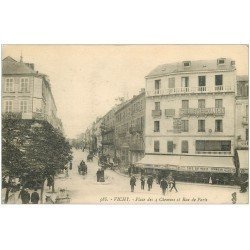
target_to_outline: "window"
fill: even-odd
[[[205,132],[205,120],[198,120],[198,132]]]
[[[215,99],[215,108],[222,108],[223,106],[223,100],[221,99]]]
[[[215,84],[216,86],[220,86],[223,85],[223,75],[215,75]]]
[[[13,78],[6,78],[5,81],[5,92],[14,92],[14,82]]]
[[[160,90],[161,84],[161,80],[155,80],[155,90],[158,91]]]
[[[155,102],[155,110],[160,110],[160,102]]]
[[[168,141],[167,144],[167,152],[169,153],[173,153],[173,141]]]
[[[184,132],[188,132],[189,130],[189,121],[187,120],[182,120],[181,123],[181,131]]]
[[[154,141],[154,152],[160,152],[160,142],[157,140],[158,141]]]
[[[13,110],[13,101],[12,100],[8,100],[6,101],[5,102],[5,112],[12,112]]]
[[[169,88],[175,88],[175,78],[173,77],[174,78],[169,78]]]
[[[248,129],[245,130],[246,137],[246,141],[248,141],[249,137],[248,133]]]
[[[23,113],[27,113],[28,112],[28,108],[27,101],[20,101],[20,111]]]
[[[29,78],[21,78],[20,88],[20,92],[29,92]]]
[[[188,141],[182,141],[182,147],[181,145],[182,151],[182,153],[188,153]]]
[[[205,99],[199,99],[198,102],[198,108],[205,108]]]
[[[206,76],[198,76],[198,83],[199,87],[206,86]]]
[[[226,64],[225,63],[225,58],[221,58],[217,60],[217,64],[220,65]]]
[[[182,77],[181,80],[181,87],[186,88],[184,87],[189,87],[189,77]]]
[[[208,140],[197,140],[196,143],[196,151],[231,151],[231,141],[226,141]]]
[[[184,67],[190,67],[191,66],[191,62],[189,61],[184,61],[183,64]]]
[[[160,132],[160,121],[154,121],[154,132]]]
[[[247,104],[246,106],[246,117],[248,117],[249,110],[249,106]]]
[[[215,120],[215,132],[223,132],[223,129],[222,120]]]
[[[189,107],[189,100],[182,100],[182,109],[188,109]]]

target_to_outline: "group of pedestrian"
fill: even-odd
[[[31,204],[38,204],[38,203],[40,199],[39,195],[37,191],[37,189],[33,189],[35,190],[31,193],[31,196],[28,190],[30,189],[26,188],[22,188],[20,192],[18,198],[21,198],[22,204],[29,204],[31,201]]]
[[[162,190],[162,194],[165,195],[168,188],[169,188],[170,193],[174,188],[177,193],[178,191],[176,187],[176,183],[175,178],[173,178],[172,174],[170,174],[167,179],[164,176],[159,182],[160,186]],[[150,175],[147,178],[147,182],[148,190],[149,192],[152,188],[154,179],[152,175]],[[131,175],[130,181],[131,191],[132,192],[134,192],[134,188],[136,185],[136,179],[134,175]],[[146,179],[145,179],[144,175],[141,175],[140,182],[141,180],[141,190],[144,190],[145,186]]]
[[[131,192],[134,192],[134,188],[136,185],[136,178],[132,173],[130,180]],[[152,188],[153,182],[153,176],[148,176],[147,180],[148,190],[149,192]],[[140,182],[141,180],[141,190],[144,190],[146,180],[145,179],[144,175],[141,175]]]

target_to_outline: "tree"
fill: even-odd
[[[27,120],[23,120],[19,117],[12,114],[7,114],[2,116],[2,132],[4,144],[3,145],[3,168],[4,178],[9,177],[9,181],[14,177],[20,179],[23,187],[27,186],[31,188],[41,188],[41,197],[42,199],[45,180],[52,177],[54,181],[54,177],[60,170],[64,168],[67,163],[72,160],[72,155],[71,148],[62,133],[46,121]],[[53,186],[53,192],[54,190],[54,184]]]

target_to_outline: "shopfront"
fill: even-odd
[[[136,164],[144,170],[145,174],[152,174],[156,177],[159,173],[163,176],[168,176],[171,172],[177,181],[189,182],[200,183],[205,183],[227,185],[235,185],[235,177],[236,169],[234,165],[233,157],[225,157],[221,156],[217,157],[207,156],[194,156],[160,155],[147,155],[141,160]]]
[[[236,160],[239,170],[239,175],[241,178],[242,179],[248,179],[249,177],[249,151],[247,150],[237,150],[236,156]]]

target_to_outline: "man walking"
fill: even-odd
[[[160,186],[162,190],[162,194],[165,195],[166,194],[166,190],[168,186],[168,184],[165,178],[163,178],[160,182]]]
[[[147,180],[148,187],[148,191],[150,191],[152,188],[153,181],[153,177],[151,176],[149,176]]]
[[[175,178],[172,177],[172,183],[171,181],[172,185],[172,188],[171,186],[170,192],[171,192],[173,188],[174,188],[177,193],[178,191],[176,187],[176,183]]]
[[[141,179],[141,190],[144,190],[145,183],[145,179],[143,175],[142,174],[140,181]]]
[[[38,193],[36,188],[33,193],[31,195],[31,203],[34,204],[38,204],[40,198]]]
[[[20,195],[22,202],[22,204],[28,204],[30,200],[30,195],[27,188],[23,189],[20,191],[19,197]]]
[[[136,186],[136,180],[135,176],[132,175],[130,179],[131,192],[134,192],[134,186]]]

